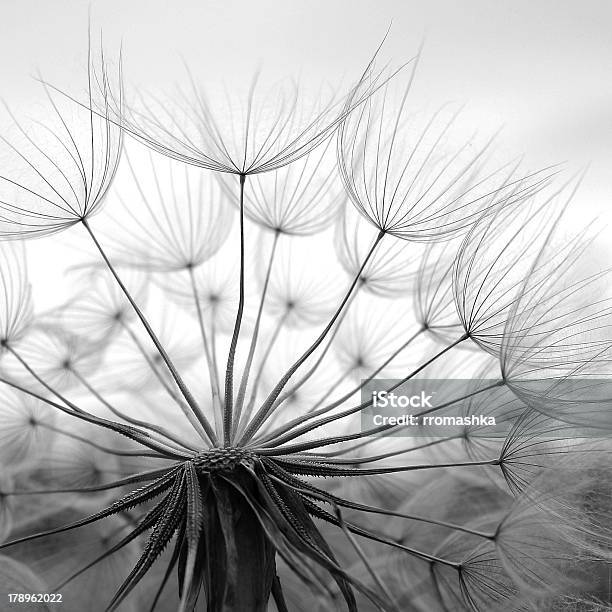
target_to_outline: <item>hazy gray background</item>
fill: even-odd
[[[469,104],[468,119],[486,128],[504,124],[503,143],[514,155],[524,153],[537,165],[567,160],[576,169],[590,161],[591,168],[577,199],[578,206],[589,214],[598,213],[609,220],[612,197],[612,2],[605,0],[405,1],[341,0],[190,1],[138,0],[0,0],[0,95],[11,102],[29,100],[38,93],[30,78],[36,69],[61,83],[68,82],[75,69],[85,64],[88,10],[94,31],[103,30],[106,47],[115,50],[122,40],[128,78],[148,88],[184,80],[181,57],[185,57],[201,81],[232,83],[234,79],[244,81],[259,63],[271,72],[285,75],[303,72],[316,74],[332,82],[357,75],[392,22],[384,57],[398,62],[412,57],[423,37],[426,45],[413,96],[435,104],[451,100]]]

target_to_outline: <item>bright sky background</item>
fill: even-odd
[[[392,22],[383,57],[399,63],[412,57],[423,38],[426,43],[413,96],[435,105],[448,101],[465,102],[470,110],[467,118],[486,130],[504,125],[503,144],[515,155],[525,153],[535,165],[567,161],[573,169],[592,164],[576,201],[580,215],[597,213],[612,221],[612,4],[609,0],[435,0],[431,1],[373,0],[181,0],[0,0],[0,96],[14,104],[30,100],[39,92],[31,77],[38,70],[57,83],[68,83],[75,70],[85,65],[88,10],[94,32],[102,29],[106,47],[113,52],[122,40],[127,77],[148,88],[183,80],[182,57],[186,58],[192,70],[203,83],[243,83],[259,64],[272,74],[293,75],[302,72],[333,82],[356,77]],[[38,241],[33,250],[35,256],[48,250],[48,241]],[[48,274],[33,281],[49,284]],[[603,230],[612,238],[612,229]]]

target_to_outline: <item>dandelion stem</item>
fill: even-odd
[[[316,372],[323,362],[329,351],[336,337],[349,309],[352,302],[360,290],[362,286],[361,284],[356,287],[343,312],[337,320],[335,325],[328,338],[325,346],[313,366],[305,373],[301,379],[277,398],[272,407],[272,410],[275,410],[289,398],[293,396]]]
[[[415,414],[414,417],[420,417],[445,408],[456,403],[470,398],[493,389],[504,385],[505,381],[500,379],[500,380],[475,390],[458,398],[454,399]]]
[[[179,455],[171,449],[167,448],[148,439],[148,434],[136,428],[97,417],[86,412],[80,409],[64,398],[59,398],[69,407],[63,406],[53,401],[48,398],[7,379],[0,377],[0,382],[41,401],[66,414],[84,421],[89,422],[123,435],[136,442],[153,450],[161,453],[170,458],[184,459],[184,455]],[[55,394],[51,387],[38,377],[37,379],[46,389]]]
[[[473,397],[477,395],[506,384],[502,379],[491,384],[427,410],[413,415],[417,418],[444,408]],[[442,442],[464,437],[462,433],[461,435],[447,437],[436,441],[415,447],[409,449],[391,452],[367,458],[344,460],[345,463],[361,463],[374,461],[397,455],[402,454],[411,450],[415,450]],[[351,448],[327,454],[330,457],[354,450],[374,441],[375,440],[368,440]],[[324,419],[325,423],[331,420],[339,419],[344,417],[348,411],[345,411],[327,419]],[[266,440],[259,442],[260,444],[273,442],[272,446],[279,444],[278,440]],[[307,428],[297,429],[298,436],[311,430]],[[385,425],[383,430],[401,427],[396,425]],[[361,409],[370,405],[372,401],[368,401],[364,407],[363,403],[360,408]],[[280,439],[287,441],[286,437]],[[369,430],[371,433],[375,430]],[[396,388],[395,385],[392,389]]]
[[[378,507],[366,505],[338,498],[330,495],[337,505],[360,511],[388,516],[396,517],[435,525],[476,536],[481,538],[490,540],[495,537],[495,533],[485,532],[468,528],[462,525],[412,514],[393,511]]]
[[[14,348],[8,344],[3,345],[9,353],[14,356],[17,361],[22,365],[27,372],[49,392],[63,402],[73,411],[80,414],[87,414],[86,412],[70,401],[57,391],[41,378]]]
[[[123,420],[137,427],[148,430],[160,435],[165,439],[159,441],[174,448],[174,450],[181,452],[190,451],[197,451],[197,449],[189,446],[177,438],[168,430],[159,425],[151,424],[141,420],[132,418],[116,408],[97,391],[78,371],[71,367],[70,371],[86,390],[113,414]]]
[[[131,305],[167,367],[186,401],[191,411],[185,411],[186,416],[196,431],[205,439],[204,432],[212,444],[216,446],[217,440],[216,435],[208,420],[199,407],[193,396],[185,384],[158,338],[144,315],[132,297],[130,293],[120,278],[92,230],[86,218],[82,218],[81,222],[89,234],[109,270]],[[192,420],[191,414],[194,415],[204,431]]]
[[[313,343],[289,369],[277,384],[262,405],[259,411],[245,431],[240,441],[242,443],[247,440],[251,439],[268,417],[274,405],[274,403],[292,376],[314,351],[318,348],[325,338],[342,312],[359,280],[364,269],[374,252],[380,242],[385,235],[385,231],[380,231],[364,260],[358,272],[355,276],[349,288],[333,316],[319,336]]]
[[[342,371],[338,377],[330,384],[328,388],[320,397],[313,406],[308,409],[306,416],[312,417],[313,414],[317,413],[321,405],[327,400],[346,378],[350,376],[352,372],[356,369],[356,366],[350,365]]]
[[[235,411],[232,432],[232,440],[234,439],[242,410],[251,367],[257,344],[262,315],[274,260],[276,249],[280,235],[281,234],[275,231],[268,263],[259,306],[257,315],[251,339],[250,347],[236,400]]]
[[[228,357],[225,380],[225,393],[224,410],[223,429],[224,445],[229,446],[231,442],[231,437],[233,414],[233,375],[235,355],[242,319],[244,307],[244,273],[245,255],[244,232],[244,189],[246,174],[240,174],[240,264],[239,287],[239,302]]]
[[[274,451],[270,451],[266,449],[259,449],[257,454],[278,457],[276,462],[283,467],[305,475],[343,476],[374,475],[398,473],[410,471],[459,467],[484,466],[495,466],[500,465],[502,461],[498,458],[485,460],[435,464],[427,464],[392,466],[388,466],[377,468],[353,468],[345,467],[339,468],[330,463],[323,464],[318,461],[309,461],[302,455],[302,451],[313,447],[314,443],[302,445],[299,449],[295,447],[286,452],[282,449]],[[294,457],[287,457],[285,464],[285,459],[281,459],[281,455],[289,455],[293,453],[300,453]]]
[[[398,608],[391,593],[386,585],[372,566],[363,550],[354,537],[348,525],[344,520],[339,506],[334,503],[333,505],[338,522],[347,539],[357,554],[366,569],[378,587],[392,605],[393,612],[398,612]]]
[[[371,439],[364,441],[349,448],[327,453],[318,453],[310,455],[305,455],[310,458],[317,459],[324,462],[331,458],[335,464],[357,465],[365,463],[371,463],[392,457],[415,451],[421,450],[447,442],[463,438],[464,434],[463,433],[442,438],[406,448],[397,449],[376,455],[347,457],[345,455],[349,452],[373,443],[381,438]],[[342,458],[338,458],[341,454]]]
[[[211,351],[213,366],[214,373],[217,380],[219,380],[219,370],[217,350],[217,327],[215,322],[215,318],[214,311],[216,310],[216,306],[213,306],[213,315],[211,319],[211,333],[210,335]]]
[[[271,593],[277,608],[279,612],[289,612],[284,596],[280,580],[276,572],[273,579]]]
[[[458,569],[458,565],[454,562],[438,557],[429,554],[413,548],[408,547],[396,541],[387,539],[361,527],[352,523],[345,522],[345,526],[350,532],[372,540],[387,544],[394,547],[399,548],[410,554],[427,561],[436,562]],[[317,499],[325,503],[335,504],[337,499],[344,501],[326,492],[321,491],[311,485],[302,482],[295,478],[291,477],[289,482],[284,478],[279,478],[271,473],[270,478],[304,495]],[[336,516],[329,514],[318,507],[322,515],[320,518],[327,521],[340,526],[340,519]]]
[[[354,533],[368,539],[389,545],[404,551],[404,552],[428,562],[433,562],[453,568],[457,570],[460,568],[460,564],[446,559],[425,553],[396,541],[380,536],[363,528],[353,524],[347,523],[347,527]]]
[[[216,412],[220,409],[220,388],[218,376],[206,331],[202,310],[201,303],[196,284],[193,267],[189,267],[188,271],[190,280],[191,287],[197,314],[198,322],[202,339],[203,347],[207,364],[211,386],[213,410]]]
[[[127,451],[123,451],[102,446],[87,438],[62,429],[43,422],[37,423],[37,427],[42,427],[60,435],[62,435],[86,444],[105,453],[117,456],[134,456],[167,459],[167,457],[157,452]]]
[[[330,411],[343,403],[356,393],[376,376],[421,334],[424,332],[424,328],[420,328],[412,335],[397,349],[364,381],[334,402],[326,406],[319,409],[314,409],[313,411],[294,419],[282,427],[277,429],[257,442],[262,443],[266,443],[294,429],[305,422]]]
[[[9,491],[2,491],[2,495],[19,496],[23,496],[47,494],[86,493],[96,493],[139,483],[144,482],[149,482],[166,475],[170,467],[164,467],[139,473],[112,482],[96,485],[73,488],[45,489],[39,490]]]
[[[301,427],[292,429],[287,433],[276,438],[269,443],[268,446],[275,447],[283,443],[294,439],[319,427],[361,411],[365,409],[371,405],[373,399],[369,399],[356,406],[344,410],[338,413],[325,417]],[[464,335],[437,353],[414,370],[408,375],[387,389],[388,392],[391,392],[412,378],[436,360],[468,338],[468,335]],[[360,437],[371,435],[394,428],[401,427],[396,425],[380,425],[382,426],[361,432]],[[320,443],[327,443],[325,438]]]
[[[262,376],[268,359],[275,345],[286,320],[290,314],[287,310],[280,318],[269,340],[260,362],[256,377],[255,377],[251,392],[251,395],[242,419],[237,430],[237,435],[240,435],[248,422],[253,410]]]
[[[149,367],[152,373],[162,386],[169,396],[184,412],[188,410],[183,401],[176,393],[162,374],[151,357],[147,353],[145,348],[133,330],[122,320],[119,320],[121,325],[128,335],[138,350]]]

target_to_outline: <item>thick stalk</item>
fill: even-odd
[[[262,526],[256,510],[260,503],[257,487],[251,476],[240,470],[235,470],[231,477],[212,475],[209,493],[204,500],[206,518],[202,535],[204,572],[203,577],[207,601],[207,611],[212,612],[246,611],[253,612],[263,612],[267,611],[275,570],[275,549]],[[253,508],[246,500],[243,493],[255,504]]]

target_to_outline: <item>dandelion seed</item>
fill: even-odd
[[[267,310],[274,320],[283,319],[283,326],[295,328],[320,324],[330,316],[335,299],[339,292],[335,279],[322,276],[319,270],[304,260],[304,255],[313,245],[307,242],[283,242],[279,247],[278,258],[270,276],[266,299]]]
[[[235,279],[237,275],[237,267],[232,257],[234,250],[227,242],[217,254],[207,261],[205,266],[198,267],[193,272],[193,283],[188,273],[160,274],[152,276],[152,282],[160,287],[168,298],[180,307],[196,313],[197,307],[194,297],[193,285],[195,284],[202,315],[212,334],[224,334],[230,332],[233,327],[238,300],[238,290],[235,283]]]
[[[80,380],[89,376],[98,368],[102,356],[100,351],[61,329],[43,326],[34,326],[20,342],[10,344],[7,350],[11,353],[3,361],[3,371],[13,379],[36,385],[32,380],[32,376],[23,366],[22,360],[39,375],[43,377],[47,383],[59,390],[65,390],[78,385]]]
[[[92,216],[101,209],[119,164],[123,135],[121,129],[111,121],[110,92],[115,86],[109,65],[102,54],[98,60],[94,59],[90,43],[87,66],[86,93],[90,109],[78,108],[44,83],[43,88],[47,99],[49,114],[42,119],[35,119],[27,127],[13,115],[17,135],[15,140],[2,139],[19,170],[17,175],[0,175],[0,237],[7,239],[44,236],[60,232]],[[93,111],[93,100],[99,88],[101,101],[101,112]]]
[[[344,206],[346,195],[337,176],[331,141],[327,141],[304,157],[273,173],[256,174],[250,179],[244,202],[245,214],[251,220],[272,232],[294,236],[305,236],[317,233],[328,227],[335,219]],[[238,190],[231,178],[220,174],[219,178],[233,204],[238,207],[239,203],[236,197]]]
[[[28,281],[25,254],[23,245],[16,243],[10,244],[0,243],[0,283],[3,297],[1,302],[0,317],[0,354],[3,352],[9,342],[19,341],[30,324],[32,317],[31,289]]]
[[[361,287],[372,294],[392,298],[401,298],[409,295],[417,276],[423,253],[421,245],[409,244],[390,235],[381,244],[360,274],[359,282]],[[338,259],[351,278],[357,274],[367,253],[367,246],[373,242],[376,236],[371,226],[351,209],[347,208],[337,221],[335,241]]]
[[[112,259],[118,264],[150,271],[167,272],[197,268],[217,252],[230,232],[233,216],[217,184],[211,177],[184,165],[180,166],[168,160],[155,160],[151,154],[144,154],[138,149],[133,155],[126,155],[125,175],[120,169],[116,180],[119,186],[115,189],[120,206],[114,207],[113,220],[108,230],[102,234]]]
[[[74,295],[58,307],[41,314],[39,319],[42,324],[59,328],[87,343],[92,347],[102,347],[113,338],[127,325],[132,324],[136,316],[122,291],[108,274],[98,265],[87,265],[70,270],[71,285],[78,288]],[[139,303],[146,303],[149,289],[147,279],[142,272],[122,267],[122,280]],[[88,290],[81,290],[84,286]]]
[[[147,334],[142,331],[136,322],[123,325],[123,331],[112,340],[107,347],[103,364],[91,380],[104,389],[122,389],[137,392],[144,390],[150,385],[162,381],[172,389],[175,387],[165,368],[163,361]],[[159,312],[151,311],[151,320],[154,321],[168,353],[178,367],[185,372],[199,358],[201,349],[197,337],[193,337],[188,325],[181,325],[180,318],[183,312],[166,304]],[[195,323],[194,319],[189,318],[188,323]]]
[[[385,75],[374,71],[374,65],[372,60],[366,67],[356,84],[345,96],[338,96],[332,91],[310,99],[301,92],[298,82],[288,79],[262,91],[259,73],[255,74],[242,95],[226,91],[212,92],[203,88],[187,68],[188,86],[164,98],[137,91],[131,96],[128,91],[126,104],[116,91],[113,97],[115,121],[125,131],[144,144],[165,155],[186,163],[218,172],[242,175],[252,175],[277,170],[304,157],[332,135],[342,120],[365,100],[380,85]]]
[[[477,145],[473,136],[454,142],[451,135],[459,113],[442,108],[428,117],[408,109],[408,99],[417,66],[414,62],[412,72],[403,79],[396,78],[379,88],[343,121],[338,132],[337,145],[339,170],[349,197],[358,211],[380,231],[414,242],[449,239],[467,231],[481,215],[517,198],[529,187],[517,188],[518,182],[505,167],[487,170],[485,163],[492,141]],[[538,174],[530,179],[537,185]],[[360,95],[358,87],[353,95]]]
[[[447,241],[441,244],[432,243],[426,247],[421,259],[415,282],[414,299],[414,310],[419,324],[436,339],[445,344],[454,340],[461,333],[461,323],[455,305],[452,282],[455,260],[458,248],[456,241]]]
[[[375,371],[378,378],[394,378],[393,374],[399,374],[407,369],[407,356],[402,343],[398,343],[398,338],[409,338],[412,324],[405,321],[406,316],[403,308],[382,307],[371,300],[361,298],[352,308],[339,331],[333,346],[334,352],[344,376],[359,380],[369,378]],[[385,364],[389,356],[397,354],[381,371],[380,365]]]
[[[550,239],[550,233],[559,220],[570,195],[562,189],[551,190],[533,195],[524,202],[501,208],[494,215],[483,215],[466,236],[458,252],[453,275],[453,289],[457,308],[464,330],[484,349],[496,354],[503,342],[506,323],[512,312],[513,306],[521,294],[521,289],[527,278],[535,274],[540,281],[545,277],[540,275],[548,265],[552,265],[552,259],[543,262],[540,254]]]
[[[41,402],[27,398],[18,397],[16,393],[6,388],[0,388],[0,437],[1,445],[0,456],[3,466],[7,473],[12,471],[25,461],[36,461],[40,459],[40,454],[48,448],[53,439],[54,413]]]

